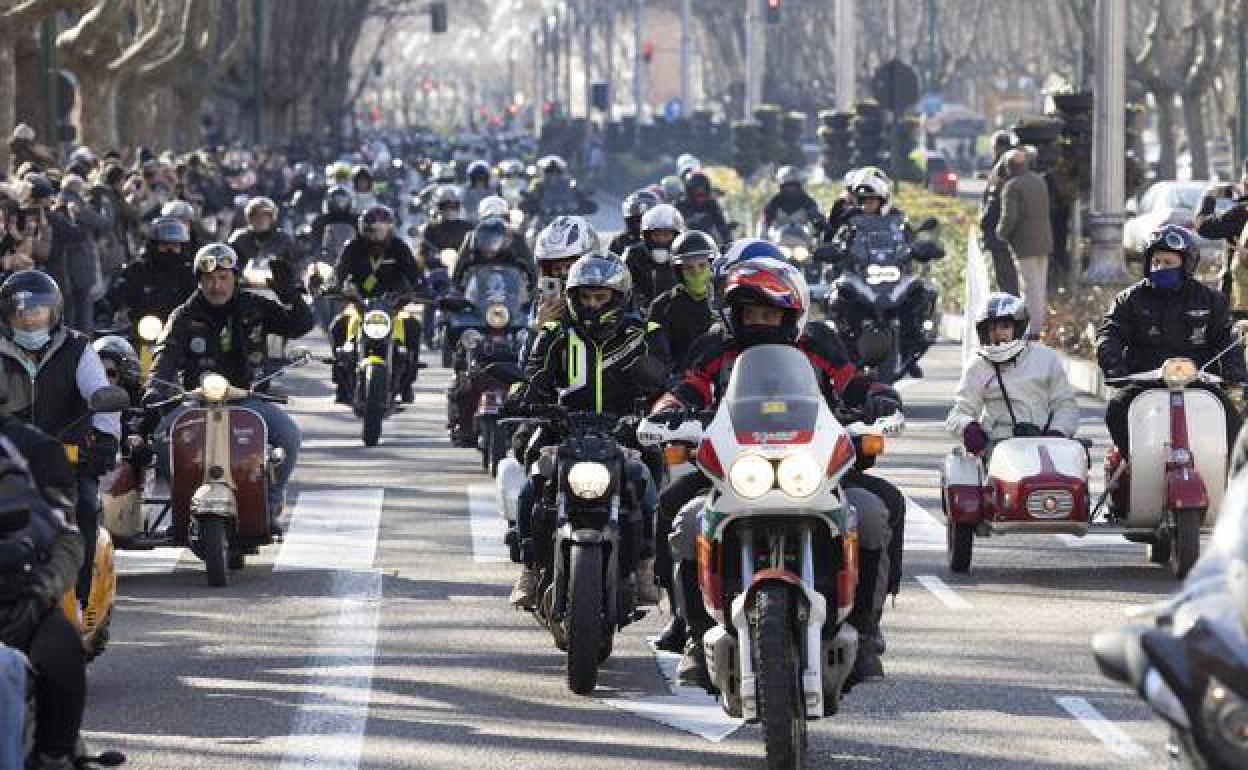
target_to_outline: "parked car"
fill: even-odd
[[[944,155],[929,153],[926,159],[926,178],[925,185],[929,191],[938,194],[956,196],[958,192],[958,177],[951,163]]]
[[[1194,227],[1194,220],[1205,190],[1216,182],[1204,181],[1180,181],[1170,180],[1155,183],[1135,202],[1129,201],[1127,205],[1128,218],[1123,228],[1123,246],[1129,258],[1138,258],[1148,234],[1164,224],[1177,224],[1187,227]],[[1197,237],[1203,261],[1221,258],[1224,243]],[[1230,207],[1230,200],[1223,199],[1218,201],[1216,211],[1221,212]]]

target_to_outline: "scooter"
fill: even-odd
[[[768,768],[800,768],[806,764],[806,721],[837,714],[842,688],[852,668],[859,641],[857,632],[848,622],[858,579],[857,519],[846,502],[840,479],[863,457],[882,453],[885,435],[901,431],[905,419],[899,413],[866,426],[859,420],[843,425],[827,406],[808,358],[792,346],[764,345],[747,349],[736,362],[723,398],[714,415],[691,415],[673,429],[666,423],[644,420],[636,431],[641,444],[697,443],[697,463],[714,487],[707,498],[690,504],[701,507],[696,549],[702,600],[716,625],[702,636],[708,670],[726,713],[762,725]],[[704,432],[700,422],[710,416]]]
[[[1131,625],[1098,633],[1093,640],[1094,656],[1103,675],[1132,688],[1171,728],[1166,752],[1173,770],[1240,770],[1248,766],[1248,506],[1248,474],[1240,473],[1231,483],[1208,550],[1193,567],[1179,593],[1140,614]]]
[[[1226,485],[1228,449],[1224,430],[1225,410],[1220,400],[1210,392],[1191,386],[1196,383],[1217,387],[1222,379],[1198,367],[1188,358],[1170,358],[1158,369],[1107,380],[1109,386],[1139,385],[1148,388],[1133,400],[1128,412],[1130,464],[1125,461],[1119,448],[1112,448],[1106,458],[1107,495],[1112,499],[1109,518],[1129,541],[1148,544],[1150,562],[1169,565],[1176,578],[1184,578],[1199,558],[1201,530],[1214,524]],[[1205,367],[1241,344],[1238,339]]]
[[[177,396],[149,407],[158,412],[182,401],[191,407],[176,417],[169,428],[170,474],[168,499],[151,501],[160,505],[160,513],[150,522],[130,512],[128,522],[142,526],[142,531],[125,533],[127,548],[146,549],[168,546],[187,546],[204,562],[209,586],[226,586],[229,570],[243,570],[247,556],[276,541],[273,520],[278,512],[269,510],[268,488],[285,457],[281,449],[268,447],[266,424],[258,413],[235,402],[252,397],[283,404],[288,398],[257,391],[262,385],[288,369],[306,364],[311,354],[301,347],[286,366],[256,383],[250,391],[233,386],[221,374],[207,373],[200,386],[187,392],[174,383],[160,382],[181,392]]]
[[[956,446],[945,458],[941,477],[942,503],[946,520],[947,561],[951,570],[960,573],[968,571],[971,565],[975,537],[1012,533],[1053,533],[1083,536],[1088,532],[1091,522],[1088,478],[1089,458],[1086,444],[1062,436],[1010,437],[997,443],[987,461]]]

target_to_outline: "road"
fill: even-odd
[[[528,615],[511,610],[505,599],[517,569],[503,559],[491,485],[474,451],[450,448],[444,430],[446,370],[426,370],[414,405],[387,422],[381,446],[363,449],[355,417],[330,403],[327,368],[316,363],[285,378],[305,441],[292,491],[293,511],[287,542],[266,549],[225,588],[209,588],[197,560],[185,553],[124,554],[112,646],[90,667],[87,736],[93,745],[126,751],[135,770],[429,768],[760,768],[759,730],[727,721],[703,696],[670,687],[646,641],[666,620],[657,612],[623,632],[593,697],[574,697],[564,686],[562,656]],[[887,681],[853,691],[839,716],[811,724],[812,766],[1016,770],[1136,767],[1162,763],[1164,730],[1130,694],[1099,678],[1087,650],[1094,631],[1124,621],[1126,609],[1152,601],[1175,587],[1162,570],[1148,566],[1140,547],[1094,538],[1079,543],[1048,535],[980,541],[972,574],[954,577],[945,569],[937,489],[939,460],[950,444],[941,426],[958,369],[956,346],[939,346],[926,359],[927,380],[902,383],[910,424],[880,467],[911,495],[904,590],[885,615]],[[1084,433],[1105,445],[1097,404],[1085,403]]]

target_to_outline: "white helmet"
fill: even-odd
[[[482,221],[486,219],[495,217],[505,219],[509,216],[510,206],[506,199],[500,196],[492,195],[484,198],[479,202],[477,211],[478,219]]]
[[[1029,325],[1029,315],[1025,304],[1019,297],[1003,292],[995,292],[988,295],[975,318],[975,327],[980,345],[979,354],[990,362],[999,364],[1008,362],[1017,356],[1026,345]],[[1014,339],[1005,343],[993,344],[990,335],[990,327],[995,321],[1008,320],[1014,324]]]
[[[687,171],[695,170],[701,167],[701,162],[697,157],[689,153],[683,153],[676,159],[676,166],[678,175],[682,175]]]
[[[567,260],[598,252],[600,248],[598,235],[588,220],[580,216],[558,216],[537,237],[535,248],[535,257],[538,262]]]
[[[659,204],[646,211],[642,216],[641,227],[642,232],[657,230],[672,230],[678,233],[685,229],[685,223],[682,216],[677,208],[670,204]]]
[[[882,199],[885,204],[889,201],[891,194],[891,183],[887,175],[877,168],[873,167],[865,167],[859,171],[850,188],[855,197],[861,197],[864,193]]]
[[[785,166],[779,168],[776,175],[776,180],[779,185],[794,184],[802,184],[804,180],[804,175],[801,170],[793,166]]]
[[[162,217],[170,217],[187,222],[193,221],[196,217],[194,207],[189,202],[182,200],[175,200],[167,203],[162,207],[160,213]]]

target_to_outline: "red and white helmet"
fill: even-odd
[[[789,263],[773,243],[757,239],[744,239],[734,243],[724,258],[724,266],[720,282],[721,299],[720,312],[722,320],[733,336],[746,344],[770,343],[793,344],[803,333],[809,314],[810,301],[809,288],[801,272]],[[747,329],[743,321],[743,308],[748,305],[771,307],[784,311],[784,321],[774,332],[761,336],[753,330]]]

